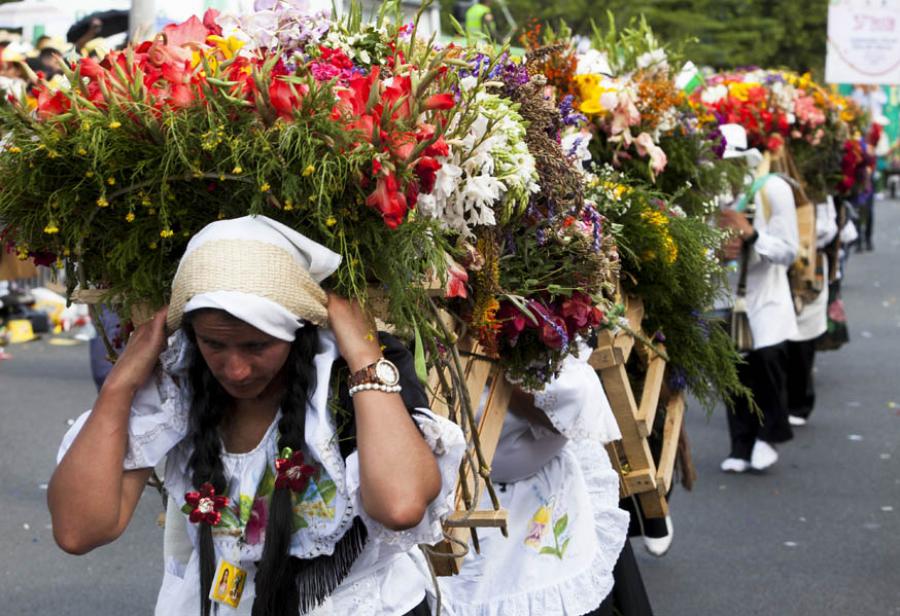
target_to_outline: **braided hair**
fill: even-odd
[[[293,526],[293,506],[290,488],[284,487],[274,490],[271,499],[262,557],[257,564],[256,583],[256,598],[252,607],[252,616],[299,615],[301,607],[305,612],[322,602],[344,578],[361,550],[365,540],[365,530],[358,518],[335,548],[335,554],[304,560],[289,556],[290,542]],[[219,429],[232,399],[211,372],[201,353],[196,352],[189,369],[188,378],[193,395],[189,418],[190,430],[189,435],[193,448],[189,463],[192,485],[198,489],[204,483],[210,483],[219,495],[227,492]],[[278,424],[278,450],[288,447],[298,452],[305,446],[305,416],[309,396],[316,386],[316,375],[313,358],[317,349],[318,334],[316,326],[309,324],[298,330],[285,364],[287,387],[281,402],[281,417]],[[209,616],[213,606],[207,595],[215,574],[215,551],[210,524],[199,524],[200,599],[202,616]],[[197,344],[191,319],[198,311],[187,314],[183,327],[192,343]]]

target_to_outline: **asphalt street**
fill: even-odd
[[[840,350],[816,355],[817,406],[807,426],[794,429],[794,439],[779,448],[780,462],[764,475],[726,475],[717,468],[729,451],[725,411],[719,407],[710,418],[694,404],[686,419],[698,477],[693,493],[678,489],[671,500],[675,537],[669,554],[658,559],[643,551],[640,539],[633,543],[657,616],[812,616],[882,616],[900,614],[900,352],[900,203],[894,201],[876,202],[875,253],[851,254],[843,290],[852,341]]]
[[[724,410],[720,407],[709,418],[696,406],[688,412],[687,423],[699,478],[692,494],[678,489],[671,500],[676,534],[670,553],[661,559],[647,555],[637,539],[634,545],[657,616],[689,616],[900,615],[900,373],[897,348],[900,332],[900,202],[877,203],[876,252],[852,256],[844,289],[852,341],[841,350],[817,356],[818,405],[809,425],[796,430],[794,440],[780,448],[781,461],[765,475],[727,476],[718,471],[718,464],[728,452]],[[14,357],[0,365],[0,616],[36,615],[119,616],[152,614],[162,569],[162,531],[156,522],[162,506],[158,494],[148,489],[127,532],[117,541],[82,557],[67,556],[54,545],[46,503],[46,485],[54,465],[56,450],[69,422],[90,406],[96,393],[89,372],[87,345],[55,346],[46,340],[9,347]]]

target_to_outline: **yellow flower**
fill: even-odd
[[[678,249],[677,245],[669,234],[667,233],[664,239],[664,243],[667,251],[666,257],[668,264],[673,264],[677,260],[678,254]]]
[[[80,148],[79,147],[78,154],[82,156],[86,156],[88,152],[87,151],[84,147]]]
[[[121,127],[121,123],[118,121],[113,120],[115,121],[110,122],[108,126],[109,126],[110,129],[117,129]]]
[[[294,205],[292,200],[290,199],[286,199],[283,208],[284,211],[291,211],[294,209]]]
[[[92,126],[90,122],[86,120],[82,122],[81,126],[81,130],[85,131],[89,130]]]
[[[108,207],[109,204],[107,200],[104,196],[102,196],[98,198],[96,202],[97,206],[103,208]]]
[[[753,87],[759,86],[759,83],[745,82],[734,82],[729,84],[729,93],[740,101],[745,102],[749,100],[749,90]]]
[[[142,195],[141,205],[145,207],[149,207],[153,204],[152,203],[150,199],[149,196],[145,195],[143,197]]]
[[[13,146],[7,149],[11,153],[20,153],[21,151],[21,149],[20,148],[16,146]]]
[[[315,172],[315,166],[313,165],[308,165],[303,171],[302,173],[303,177],[307,177],[311,175]]]
[[[667,226],[669,221],[665,214],[657,210],[645,210],[641,215],[642,219],[647,221],[654,226],[661,227]]]
[[[110,176],[107,180],[107,183],[111,186],[115,185],[116,183],[116,181],[114,177]]]
[[[265,193],[270,191],[271,187],[269,183],[265,182],[259,187],[259,188],[261,192]]]
[[[325,222],[326,226],[331,227],[335,226],[337,223],[337,219],[333,216],[329,216],[326,220]]]
[[[133,212],[129,212],[126,216],[125,218],[126,222],[130,223],[134,221],[135,219],[135,215]]]
[[[161,238],[168,238],[173,237],[174,233],[171,229],[167,228],[162,229],[159,234]]]
[[[48,157],[51,159],[55,159],[60,157],[59,153],[55,150],[51,149],[52,150],[48,150]]]
[[[207,37],[207,41],[213,43],[217,49],[221,52],[225,59],[230,59],[234,57],[240,49],[244,46],[244,42],[233,36],[226,38],[216,35],[211,35]]]
[[[240,166],[235,166],[232,171],[233,174],[237,175],[241,174],[243,170],[242,169]]]
[[[49,222],[43,230],[44,233],[50,235],[55,234],[59,232],[59,228],[53,222]]]
[[[93,171],[92,170],[88,170],[85,174],[85,175],[87,178],[91,178],[95,175]]]

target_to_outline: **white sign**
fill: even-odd
[[[890,85],[900,84],[900,0],[830,0],[828,19],[828,44],[826,60],[826,81],[830,83],[879,84]]]

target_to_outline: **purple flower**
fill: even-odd
[[[562,118],[563,124],[567,126],[573,126],[580,125],[587,122],[587,117],[583,114],[575,110],[573,105],[574,95],[565,95],[560,102],[558,107]]]
[[[688,380],[685,371],[679,367],[672,367],[669,372],[668,379],[668,388],[674,393],[682,391],[688,386]]]
[[[717,158],[721,159],[724,155],[726,148],[725,139],[718,127],[714,127],[708,134],[707,139],[713,142],[713,151]]]

